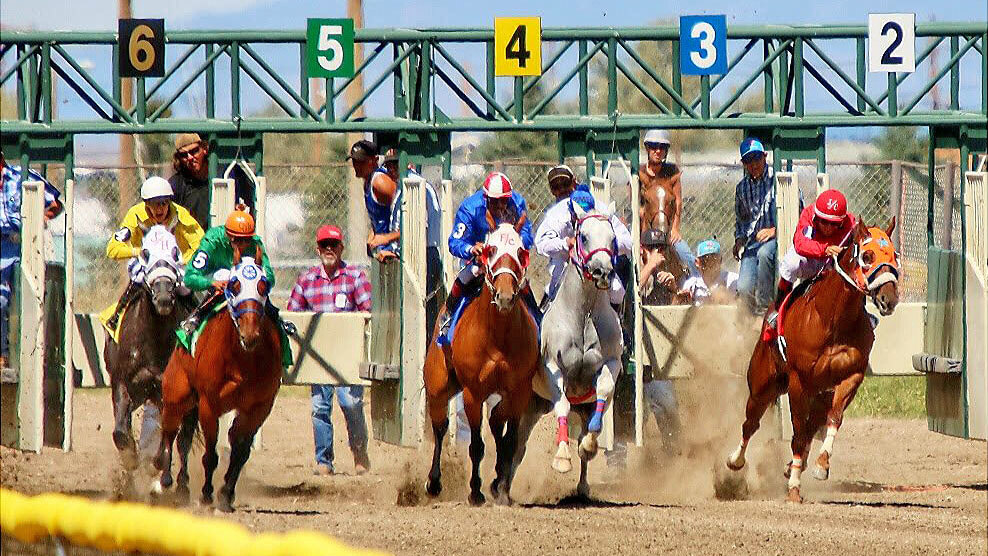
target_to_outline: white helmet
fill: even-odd
[[[643,143],[647,145],[650,144],[660,144],[671,145],[670,136],[666,130],[653,129],[646,132]]]
[[[141,196],[142,200],[147,201],[158,198],[170,198],[174,196],[173,190],[169,182],[163,178],[156,176],[152,176],[145,180],[141,187]]]

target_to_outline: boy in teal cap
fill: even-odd
[[[738,274],[733,272],[722,269],[721,245],[714,237],[700,242],[697,246],[697,253],[695,261],[700,275],[687,278],[680,294],[687,297],[696,306],[701,305],[709,300],[714,303],[725,303],[733,301],[737,295]]]

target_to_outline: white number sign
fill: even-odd
[[[868,25],[868,55],[870,72],[903,72],[910,73],[915,71],[915,14],[869,14]]]

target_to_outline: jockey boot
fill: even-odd
[[[463,297],[463,290],[465,286],[456,279],[445,301],[445,311],[442,323],[439,330],[439,337],[445,336],[448,332],[452,322],[453,316]]]
[[[270,299],[268,299],[265,306],[265,312],[274,322],[279,324],[289,336],[296,334],[297,330],[294,324],[283,320],[280,317],[280,310],[270,302]]]
[[[526,284],[524,288],[520,293],[521,298],[528,308],[536,322],[537,325],[539,325],[543,316],[538,304],[535,299],[533,292],[530,285]]]
[[[203,319],[219,301],[223,299],[224,295],[222,291],[213,289],[205,298],[180,325],[182,329],[188,337],[192,336],[198,328]]]
[[[778,285],[775,299],[771,313],[767,316],[767,322],[772,329],[776,329],[776,322],[781,305],[785,298],[792,290],[792,283],[783,278],[780,278]]]
[[[141,284],[131,281],[130,280],[127,287],[122,294],[117,304],[116,310],[112,316],[107,321],[107,325],[111,330],[115,330],[117,327],[121,316],[126,308],[137,296],[140,292]]]

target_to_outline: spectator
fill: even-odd
[[[430,337],[438,314],[439,304],[439,293],[443,288],[441,252],[442,235],[441,224],[441,211],[437,194],[433,186],[423,178],[424,187],[426,192],[426,283],[428,288],[426,306],[426,318],[427,336]],[[389,230],[391,234],[386,236],[395,246],[395,254],[399,254],[401,223],[400,188],[394,200]],[[399,159],[395,149],[389,149],[384,156],[383,166],[391,179],[397,183],[399,179],[398,163]],[[412,165],[408,164],[408,177],[421,177]]]
[[[744,304],[752,314],[757,315],[765,311],[771,301],[774,292],[777,248],[776,231],[776,201],[773,172],[766,163],[766,153],[761,142],[754,138],[745,138],[740,145],[741,160],[744,167],[744,176],[736,187],[735,212],[736,219],[733,255],[740,263],[737,289]]]
[[[363,271],[346,263],[342,258],[345,237],[337,226],[325,225],[318,229],[316,236],[317,253],[322,263],[300,275],[291,293],[287,306],[288,311],[340,312],[355,311],[371,311],[371,285]],[[333,397],[336,393],[347,424],[348,436],[357,474],[364,474],[371,468],[367,449],[368,437],[363,408],[363,385],[311,385],[313,431],[315,448],[315,475],[330,475],[334,474],[333,427],[331,417]]]
[[[60,193],[38,173],[30,169],[25,173],[20,167],[8,165],[1,150],[0,153],[0,174],[2,182],[3,201],[0,205],[0,369],[7,368],[9,364],[9,310],[14,288],[14,266],[20,261],[20,242],[22,193],[21,182],[27,180],[44,182],[45,187],[44,200],[46,221],[54,218],[62,212],[63,206],[59,199]]]
[[[696,306],[709,302],[716,304],[725,304],[734,300],[737,294],[737,288],[738,274],[722,268],[721,246],[716,239],[707,239],[698,244],[697,249],[696,264],[699,270],[699,275],[687,278],[680,293],[683,298]]]
[[[692,253],[688,244],[681,236],[681,225],[683,201],[682,197],[681,172],[677,165],[666,162],[671,142],[668,133],[664,130],[650,130],[646,134],[643,142],[647,153],[647,163],[639,169],[640,199],[640,222],[642,231],[656,228],[668,234],[668,244],[674,249],[682,264],[686,266],[691,276],[696,274]],[[665,192],[663,202],[660,206],[659,189]]]
[[[397,248],[396,241],[398,234],[391,230],[393,206],[398,194],[397,182],[389,176],[386,170],[378,165],[378,146],[371,141],[361,140],[353,144],[346,159],[351,161],[355,176],[364,180],[364,196],[371,227],[366,244],[369,255],[383,263],[397,259]]]
[[[175,172],[168,180],[174,193],[174,202],[188,210],[203,230],[208,230],[210,226],[210,204],[211,190],[209,185],[207,157],[209,153],[209,145],[195,133],[184,133],[177,136],[175,142],[175,152],[173,156],[173,167]]]

